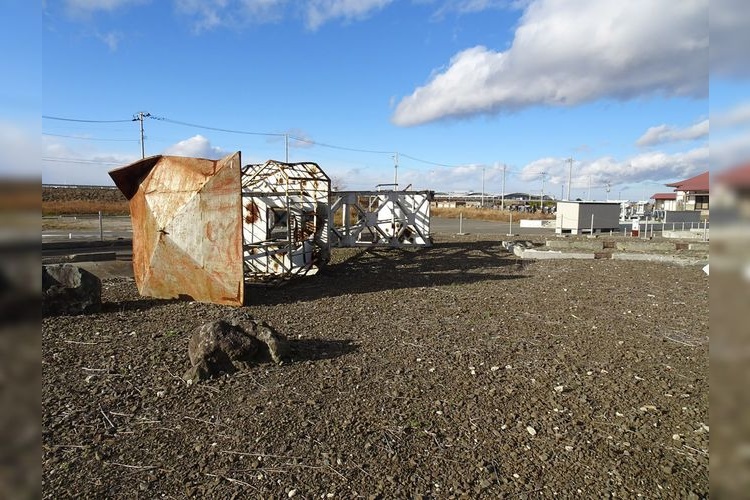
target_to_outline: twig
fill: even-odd
[[[696,344],[694,344],[675,339],[667,335],[664,335],[664,338],[671,341],[690,347],[696,347]]]
[[[231,483],[245,486],[257,491],[256,487],[244,481],[219,474],[203,473],[207,476],[223,479]]]
[[[158,467],[154,465],[134,465],[124,464],[116,462],[104,462],[110,465],[111,465],[128,468],[132,469],[143,470],[150,470],[155,469]]]
[[[208,421],[208,420],[192,417],[186,416],[182,417],[185,419],[197,421],[203,423],[210,425],[217,426],[223,426],[223,424]]]
[[[84,345],[96,345],[102,342],[92,342],[80,341],[68,340],[64,340],[65,343],[75,344]]]
[[[705,456],[708,456],[708,454],[706,451],[694,448],[690,446],[684,444],[683,447],[701,454]]]
[[[83,445],[61,444],[56,444],[54,445],[45,445],[46,448],[70,448],[85,449],[90,448],[90,445]]]
[[[99,407],[99,409],[104,418],[111,428],[115,428],[115,426],[106,414],[102,408],[100,404]]]
[[[254,452],[241,452],[229,450],[220,450],[219,453],[239,455],[240,456],[248,456],[268,458],[274,458],[284,460],[291,460],[303,458],[298,456],[287,456],[267,454],[260,453]]]
[[[340,477],[345,481],[348,479],[345,476],[330,465],[319,466],[315,466],[304,464],[285,463],[284,466],[305,468],[318,470],[329,469]]]

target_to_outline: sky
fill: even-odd
[[[41,176],[44,183],[112,185],[106,171],[141,158],[138,112],[151,114],[143,119],[145,155],[166,154],[216,158],[241,150],[243,164],[272,160],[316,161],[340,188],[372,191],[379,184],[397,183],[400,189],[495,193],[517,191],[566,197],[569,177],[572,199],[645,199],[656,192],[670,191],[665,184],[748,160],[750,149],[750,101],[746,52],[750,15],[742,0],[660,0],[128,0],[49,0],[35,7],[11,0],[8,9],[36,13],[41,20],[41,66],[29,69],[30,84],[6,82],[6,95],[29,96],[41,87],[40,115],[24,121],[7,105],[0,120],[0,137],[23,154],[23,130],[35,131],[30,138],[41,150]],[[4,21],[4,40],[15,45],[26,25]]]

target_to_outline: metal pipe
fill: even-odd
[[[99,231],[100,241],[104,241],[103,234],[103,222],[102,211],[99,211],[98,214],[99,227]]]

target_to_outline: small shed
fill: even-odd
[[[605,231],[619,231],[620,202],[580,201],[558,201],[557,206],[555,229],[558,234],[564,233],[577,234],[588,232],[593,233]]]

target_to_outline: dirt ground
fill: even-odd
[[[709,495],[708,277],[697,267],[680,267],[657,263],[613,261],[521,261],[504,251],[496,239],[438,237],[433,248],[413,251],[337,249],[327,272],[276,288],[250,287],[248,309],[256,319],[265,320],[292,341],[292,359],[282,365],[265,364],[190,387],[180,377],[189,366],[187,344],[191,331],[203,323],[227,315],[227,307],[198,303],[140,298],[131,279],[117,278],[104,281],[104,311],[88,316],[43,318],[43,491],[45,497],[174,498],[395,498],[602,497],[701,498]]]

